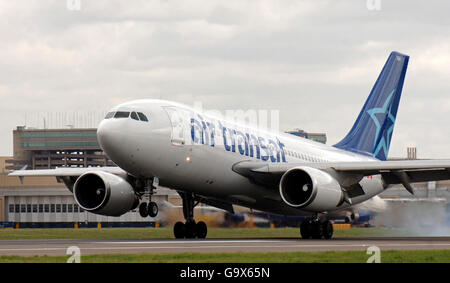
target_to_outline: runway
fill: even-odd
[[[161,240],[51,240],[8,240],[0,241],[0,255],[35,256],[33,255],[65,256],[69,247],[77,246],[83,255],[94,254],[127,254],[150,253],[172,253],[195,252],[207,253],[230,252],[299,252],[356,250],[365,251],[371,246],[376,246],[382,250],[435,250],[450,249],[450,237],[408,238],[347,238],[327,240],[276,239],[227,239],[193,240],[177,240],[173,239]]]

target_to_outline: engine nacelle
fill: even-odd
[[[314,212],[319,212],[333,210],[343,203],[344,195],[340,185],[336,179],[326,172],[314,168],[303,166],[292,168],[285,172],[280,181],[279,187],[281,197],[285,203],[292,207],[298,208],[304,210]]]
[[[352,212],[347,212],[344,218],[345,223],[351,223],[355,222],[359,220],[359,213],[355,212],[356,213]]]
[[[111,216],[119,216],[137,207],[139,200],[135,193],[133,188],[125,179],[107,172],[93,171],[81,175],[76,181],[73,188],[74,197],[79,206],[85,210],[97,214]]]

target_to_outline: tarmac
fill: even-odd
[[[83,240],[0,240],[0,255],[35,256],[35,255],[64,256],[71,254],[69,247],[78,247],[82,255],[97,254],[128,254],[151,253],[176,253],[193,252],[208,253],[231,252],[302,252],[325,251],[366,251],[370,246],[375,246],[382,250],[450,250],[450,237],[411,237],[401,238],[339,238],[328,240],[307,240],[287,238],[277,239],[223,239],[189,240],[168,239],[164,240]]]

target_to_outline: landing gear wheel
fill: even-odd
[[[148,216],[149,214],[147,203],[141,203],[139,206],[139,210],[140,216],[144,218]]]
[[[309,221],[303,221],[300,226],[300,233],[303,239],[310,239],[311,237],[311,226]]]
[[[182,198],[183,210],[183,215],[186,221],[185,223],[177,222],[174,227],[174,232],[175,238],[181,238],[192,239],[196,238],[202,239],[206,238],[207,232],[207,228],[206,224],[202,221],[196,223],[194,219],[194,207],[200,202],[195,203],[195,195],[191,193],[183,192],[178,192]]]
[[[311,235],[313,239],[321,239],[323,235],[322,226],[320,222],[319,221],[315,221],[311,223],[310,222],[311,228]]]
[[[331,239],[333,235],[333,227],[332,222],[331,222],[327,220],[323,222],[321,222],[318,220],[310,220],[308,221],[304,221],[300,226],[300,233],[303,239],[323,239],[321,238],[327,239]]]
[[[150,217],[156,217],[158,213],[158,207],[156,203],[154,202],[150,202],[148,205],[148,213]]]
[[[185,233],[186,229],[185,224],[181,222],[177,222],[174,226],[174,235],[176,239],[181,239],[185,237]]]
[[[333,234],[333,226],[331,222],[330,221],[326,221],[322,223],[322,233],[324,238],[327,239],[331,239]]]
[[[188,221],[190,222],[186,222],[185,227],[185,238],[190,239],[194,239],[196,237],[197,233],[197,227],[195,221]]]
[[[207,225],[202,221],[201,221],[196,224],[197,236],[199,239],[203,239],[206,238],[207,232]]]

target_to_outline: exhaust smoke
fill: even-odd
[[[371,221],[373,225],[377,227],[400,228],[408,236],[450,236],[450,227],[448,221],[449,217],[446,207],[447,203],[445,198],[414,198],[380,199],[371,203],[375,209],[379,209]]]

